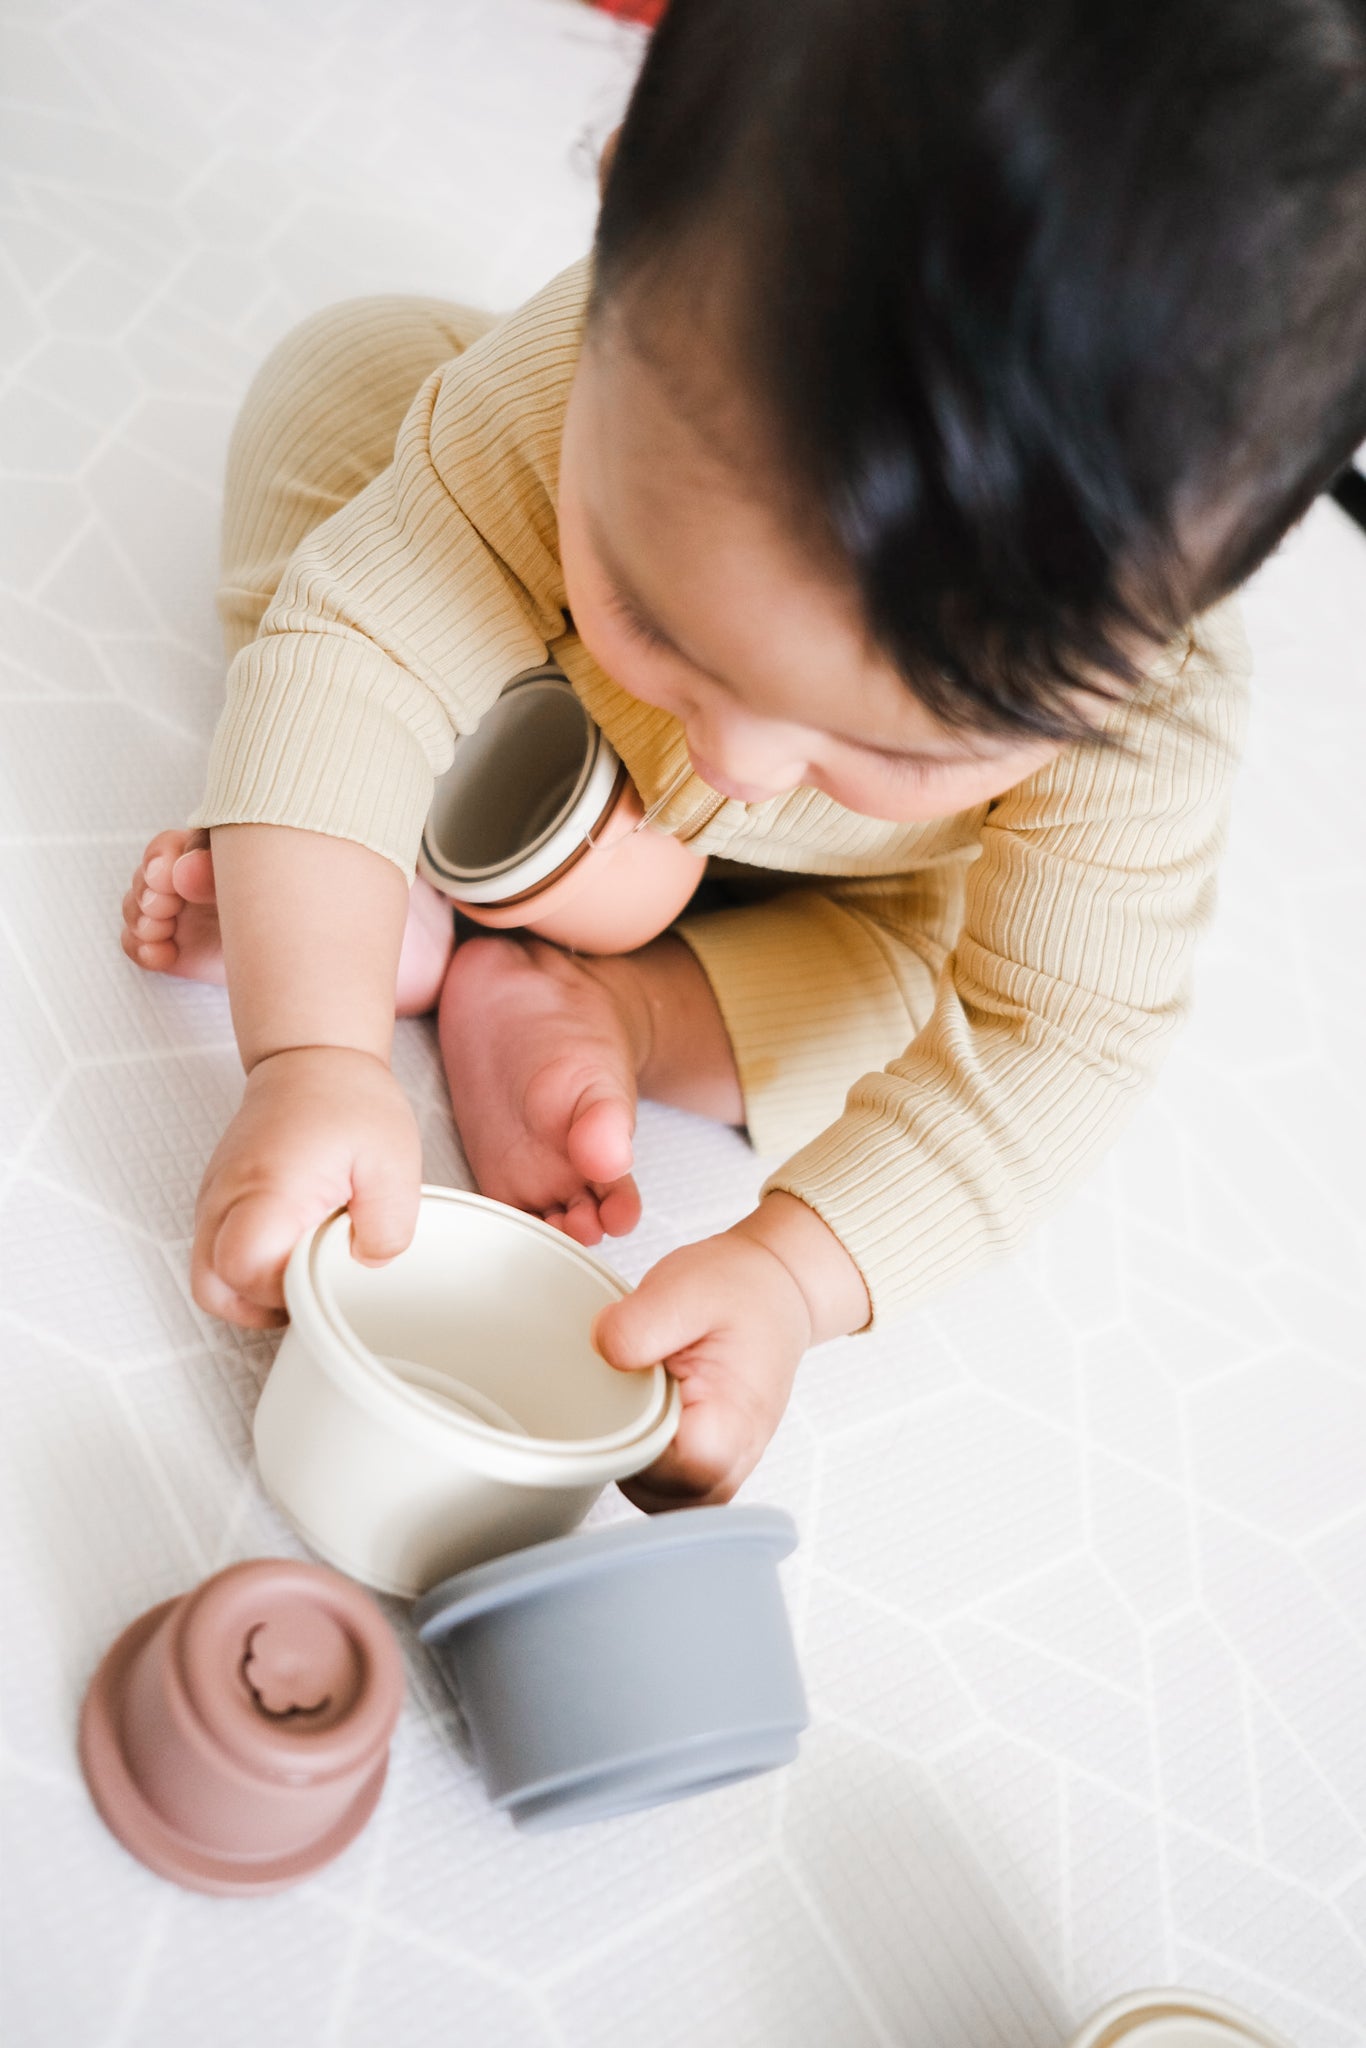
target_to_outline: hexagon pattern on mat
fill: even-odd
[[[296,1548],[254,1481],[248,1423],[271,1345],[205,1323],[184,1276],[194,1186],[238,1084],[223,994],[139,977],[116,948],[119,897],[143,840],[194,800],[221,681],[211,604],[220,472],[232,416],[254,364],[294,321],[334,298],[397,289],[510,306],[586,246],[597,150],[630,87],[640,35],[568,0],[10,0],[0,43],[0,1323],[4,1344],[4,1931],[3,2016],[28,2048],[459,2041],[466,2048],[599,2048],[646,2039],[709,2048],[1056,2048],[1073,2017],[1138,1981],[1186,1979],[1252,2004],[1306,2048],[1359,2043],[1366,1998],[1366,1390],[1362,1276],[1366,854],[1355,802],[1366,741],[1366,549],[1334,507],[1321,505],[1248,593],[1258,700],[1217,921],[1202,953],[1197,1014],[1153,1097],[1097,1176],[1016,1260],[926,1305],[903,1326],[815,1354],[749,1496],[790,1506],[804,1538],[786,1576],[816,1717],[798,1764],[785,1776],[573,1835],[523,1841],[486,1809],[447,1704],[409,1640],[412,1687],[380,1813],[348,1855],[298,1893],[247,1906],[181,1895],[142,1872],[103,1832],[81,1790],[72,1743],[79,1695],[107,1640],[139,1611],[235,1557]],[[639,1137],[647,1220],[615,1253],[627,1275],[746,1207],[762,1171],[733,1135],[647,1108]],[[432,1178],[460,1176],[430,1031],[402,1026],[397,1068],[422,1117]]]

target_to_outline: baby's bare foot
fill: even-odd
[[[457,1127],[477,1185],[485,1194],[540,1215],[586,1246],[634,1229],[642,1207],[631,1169],[640,1050],[629,1009],[619,1001],[604,963],[577,958],[535,939],[477,937],[459,945],[447,975],[440,1006],[440,1038]]]
[[[143,969],[221,985],[225,979],[222,947],[214,890],[212,862],[206,833],[169,830],[159,833],[147,846],[123,903],[122,947],[126,955]]]
[[[225,974],[208,833],[166,830],[150,841],[123,902],[122,949],[136,964],[148,970],[223,985]],[[421,878],[413,884],[397,977],[396,1015],[422,1015],[435,1008],[454,946],[451,907]]]
[[[451,903],[419,875],[412,884],[397,974],[396,1013],[399,1017],[422,1016],[436,1009],[454,950],[454,920]]]

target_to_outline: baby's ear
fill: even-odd
[[[598,165],[598,182],[600,197],[604,194],[616,152],[621,130],[620,124],[607,138],[603,146]]]

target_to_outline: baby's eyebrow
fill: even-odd
[[[625,574],[591,513],[586,520],[599,565],[619,598],[662,643],[685,659],[690,659],[640,596]],[[957,766],[976,761],[989,761],[1004,749],[988,750],[970,746],[950,752],[939,753],[832,731],[831,738],[897,762],[909,762],[924,767]],[[712,671],[703,671],[711,682],[729,694],[734,694],[726,680]]]
[[[673,637],[662,625],[622,570],[620,564],[594,518],[589,513],[586,518],[590,539],[600,567],[618,595],[659,638],[677,651]]]
[[[1004,746],[986,750],[976,747],[964,747],[954,751],[940,753],[888,743],[881,743],[869,740],[857,740],[852,742],[885,757],[928,767],[939,766],[959,766],[967,764],[989,762],[1007,750]]]
[[[657,616],[626,579],[618,576],[609,569],[607,573],[618,601],[644,626],[648,628],[653,637],[676,653],[683,653],[673,636],[659,621]]]

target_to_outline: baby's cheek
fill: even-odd
[[[890,822],[910,824],[930,823],[976,809],[1006,793],[1047,763],[1061,749],[1051,745],[1021,751],[1006,760],[975,765],[967,770],[937,772],[911,781],[874,770],[871,774],[833,779],[824,786],[834,801],[857,814]]]
[[[585,605],[583,614],[574,611],[574,626],[582,643],[597,665],[625,693],[640,702],[675,716],[681,715],[679,707],[666,687],[661,686],[648,653],[642,651],[618,626],[610,613],[594,608],[591,601]]]

